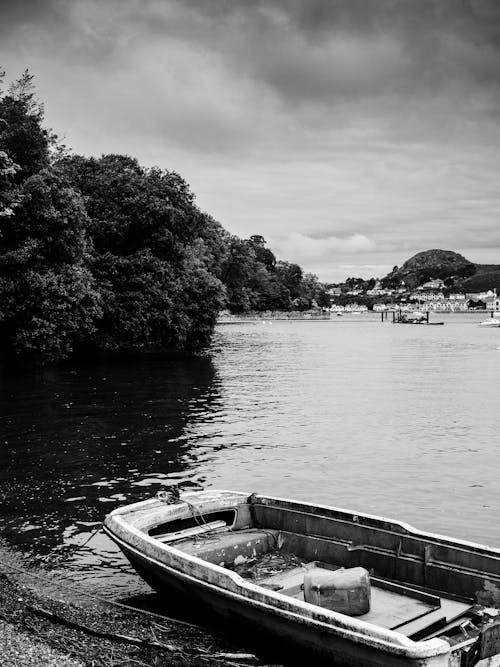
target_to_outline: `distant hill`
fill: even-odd
[[[471,262],[458,253],[448,250],[432,249],[418,253],[409,259],[400,267],[396,267],[381,281],[384,286],[397,286],[404,282],[406,286],[412,289],[432,279],[442,279],[449,288],[472,292],[495,288],[500,292],[500,265],[482,265]]]

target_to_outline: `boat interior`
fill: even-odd
[[[205,512],[192,506],[185,517],[152,526],[148,531],[150,536],[178,550],[232,570],[258,586],[300,600],[304,600],[304,576],[308,568],[317,567],[329,570],[363,566],[370,574],[371,602],[369,611],[357,618],[399,632],[416,641],[437,636],[445,638],[453,645],[479,634],[479,627],[484,620],[484,608],[500,602],[500,558],[478,546],[419,533],[402,524],[364,515],[359,516],[340,510],[275,500],[251,495],[248,501],[226,509]],[[485,572],[489,583],[485,588]]]

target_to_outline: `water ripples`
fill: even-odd
[[[219,327],[210,353],[196,357],[145,356],[129,361],[88,364],[83,367],[1,379],[0,398],[2,509],[2,534],[22,552],[67,577],[76,576],[97,589],[112,580],[115,590],[134,592],[139,584],[113,545],[102,535],[83,547],[94,526],[113,507],[145,498],[171,485],[224,487],[307,499],[403,519],[427,529],[500,545],[500,532],[496,519],[500,496],[497,474],[499,460],[496,419],[500,361],[498,331],[475,327],[472,318],[448,318],[445,327],[401,327],[366,316],[329,322],[275,322],[271,327],[252,323]]]

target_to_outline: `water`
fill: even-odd
[[[0,490],[3,496],[0,519],[1,536],[28,559],[96,592],[105,588],[123,596],[145,589],[107,537],[100,534],[84,545],[104,515],[116,506],[140,500],[178,483],[261,492],[326,503],[404,520],[420,528],[500,547],[498,472],[500,468],[498,405],[500,378],[500,330],[477,327],[485,315],[434,316],[447,322],[441,327],[391,325],[369,314],[318,322],[260,322],[220,326],[208,354],[193,358],[148,355],[128,361],[97,363],[35,375],[4,376],[0,381]]]

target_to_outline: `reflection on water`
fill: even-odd
[[[111,542],[101,532],[85,544],[105,514],[116,506],[149,497],[159,489],[177,483],[198,484],[302,498],[403,519],[420,527],[500,546],[498,508],[500,500],[497,410],[499,382],[500,340],[498,330],[476,327],[482,316],[443,316],[445,327],[405,326],[380,323],[378,317],[366,315],[355,318],[337,318],[330,322],[278,322],[220,326],[208,355],[192,358],[149,356],[127,361],[100,363],[31,375],[3,376],[0,387],[2,535],[19,550],[70,579],[82,580],[91,588],[112,587],[118,592],[139,593],[141,586]]]
[[[79,576],[94,580],[107,575],[101,566],[124,568],[123,561],[110,541],[100,533],[88,545],[80,549],[109,510],[121,504],[142,499],[173,483],[204,483],[203,475],[191,472],[190,444],[185,435],[187,423],[202,418],[217,398],[217,384],[213,363],[209,357],[181,358],[149,355],[139,359],[88,365],[70,370],[47,371],[39,375],[4,376],[1,387],[2,464],[2,536],[14,546],[29,554],[35,563],[77,571]]]

